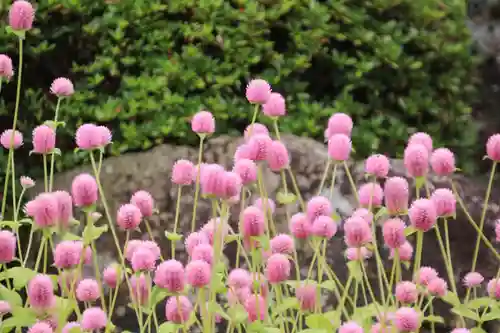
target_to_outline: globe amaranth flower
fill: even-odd
[[[455,170],[455,158],[453,152],[446,148],[437,148],[432,154],[430,158],[430,162],[432,169],[437,175],[442,176],[447,176],[452,174]]]
[[[39,154],[48,154],[54,150],[56,142],[56,135],[55,131],[52,127],[45,125],[41,125],[36,127],[33,131],[33,152]]]
[[[413,227],[420,231],[427,231],[431,229],[435,225],[437,218],[437,214],[434,202],[429,199],[418,199],[413,202],[408,212],[409,218],[411,223]]]
[[[165,307],[165,315],[168,321],[178,324],[186,323],[190,317],[193,310],[193,306],[189,300],[186,296],[172,296],[168,298]]]
[[[418,132],[414,134],[409,138],[408,142],[408,146],[415,144],[420,144],[424,146],[430,155],[430,152],[431,154],[433,148],[433,144],[432,137],[428,134],[424,132]]]
[[[18,131],[14,131],[14,136],[12,135],[13,131],[9,129],[3,132],[0,137],[0,144],[6,149],[16,149],[20,147],[23,143],[23,138],[22,134]]]
[[[262,104],[266,103],[269,99],[271,95],[271,87],[267,81],[260,79],[252,79],[248,84],[246,88],[246,97],[249,102],[253,104]]]
[[[154,209],[154,200],[152,196],[149,192],[142,190],[141,190],[134,193],[131,198],[130,203],[138,207],[143,217],[150,217],[153,215]]]
[[[388,247],[392,249],[399,248],[406,242],[405,229],[406,225],[401,219],[397,218],[393,218],[388,220],[384,222],[382,229],[383,236],[384,242]]]
[[[245,142],[248,142],[251,137],[255,135],[260,135],[260,134],[269,136],[269,131],[265,125],[259,123],[255,123],[247,126],[244,132],[244,138]]]
[[[350,138],[353,127],[353,122],[350,116],[346,114],[342,113],[335,113],[329,118],[326,131],[325,132],[325,138],[330,139],[333,135],[338,134],[344,134]]]
[[[98,199],[98,186],[96,181],[94,177],[87,173],[83,173],[76,176],[73,180],[71,190],[72,195],[75,206],[80,207],[87,207],[92,205],[96,203]]]
[[[358,196],[361,207],[377,207],[382,205],[383,199],[383,191],[381,187],[378,183],[373,182],[371,183],[363,184],[358,191]]]
[[[266,266],[266,277],[270,283],[280,283],[288,279],[290,275],[291,265],[289,260],[287,256],[279,253],[275,253],[277,254],[273,254],[268,258]]]
[[[405,178],[397,177],[391,177],[386,180],[384,187],[385,204],[389,214],[394,215],[404,213],[408,210],[409,193],[409,187],[408,183]]]
[[[11,28],[15,31],[26,31],[31,29],[33,24],[35,12],[33,7],[31,3],[27,1],[21,0],[15,0],[11,6],[9,12],[9,24]]]
[[[14,74],[12,60],[10,57],[4,54],[0,54],[0,79],[6,78],[4,79],[10,80]]]
[[[295,238],[302,239],[308,238],[311,232],[311,223],[306,214],[300,213],[295,213],[291,218],[289,222],[289,228],[291,233]]]
[[[367,159],[365,163],[365,172],[369,175],[371,175],[379,178],[383,178],[387,177],[390,168],[390,164],[389,160],[386,156],[379,154],[374,154]]]
[[[340,134],[334,134],[329,138],[328,143],[328,153],[331,159],[338,162],[341,161],[348,161],[352,148],[351,139],[347,135],[339,133]]]
[[[191,127],[193,131],[199,135],[207,135],[215,133],[215,119],[211,112],[205,111],[201,111],[196,113],[191,120]]]
[[[271,117],[277,117],[284,116],[286,113],[286,103],[284,98],[281,94],[272,92],[269,96],[268,100],[262,105],[262,111],[266,116]]]
[[[0,230],[0,264],[10,263],[15,257],[16,245],[16,237],[11,231],[5,230]]]
[[[421,177],[425,176],[428,172],[429,166],[429,152],[425,146],[421,144],[413,143],[405,148],[404,155],[404,164],[407,170],[409,175],[413,177]]]
[[[50,88],[50,92],[55,95],[59,97],[68,97],[74,94],[74,90],[73,83],[67,78],[59,77],[61,78],[56,78],[52,83]]]

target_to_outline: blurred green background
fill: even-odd
[[[38,164],[34,157],[27,159],[31,129],[54,115],[55,98],[48,93],[51,81],[58,76],[68,77],[74,82],[77,93],[62,105],[62,116],[67,124],[58,134],[58,146],[70,153],[74,145],[73,134],[77,126],[87,121],[107,125],[113,130],[114,139],[111,154],[145,150],[162,143],[195,144],[198,138],[190,132],[189,118],[200,109],[210,110],[217,118],[217,133],[240,134],[251,118],[251,107],[244,98],[244,88],[249,80],[257,77],[266,79],[287,98],[288,114],[280,123],[283,131],[322,140],[326,121],[333,112],[346,112],[354,118],[353,143],[359,156],[366,156],[376,151],[397,156],[401,154],[408,136],[415,131],[426,131],[433,136],[437,146],[447,145],[457,153],[461,169],[472,170],[471,156],[477,153],[477,149],[471,149],[478,140],[469,109],[475,97],[474,83],[476,60],[471,56],[469,33],[465,24],[465,5],[462,1],[412,0],[340,0],[310,1],[288,0],[235,1],[213,0],[108,0],[40,0],[34,2],[37,8],[35,29],[27,35],[20,126],[26,141],[22,163],[29,168]],[[11,82],[2,92],[0,121],[2,129],[10,128],[15,96],[15,82]],[[0,53],[7,53],[17,63],[17,40],[0,28]],[[82,155],[68,153],[58,160],[58,170],[70,167],[81,161]],[[6,23],[8,3],[0,7],[0,15]]]

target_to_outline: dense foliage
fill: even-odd
[[[67,123],[59,143],[69,149],[73,144],[69,136],[79,124],[90,121],[111,126],[114,137],[113,153],[118,154],[130,150],[143,150],[166,140],[194,144],[196,137],[190,133],[188,119],[202,107],[212,111],[217,118],[219,134],[240,132],[251,116],[250,108],[244,101],[242,92],[249,79],[257,76],[267,79],[275,89],[287,97],[289,115],[282,125],[284,131],[322,139],[325,121],[335,110],[351,114],[357,126],[352,138],[357,153],[363,155],[379,150],[393,154],[416,128],[424,129],[435,137],[436,144],[452,147],[467,161],[476,133],[471,127],[469,105],[473,96],[472,75],[474,64],[470,57],[468,33],[463,21],[463,3],[459,1],[366,0],[305,2],[297,0],[234,1],[216,0],[151,1],[37,0],[36,28],[31,34],[26,47],[26,71],[20,130],[26,130],[52,116],[54,107],[43,100],[49,85],[56,76],[69,76],[75,83],[77,95],[61,108]],[[7,53],[15,59],[18,44],[5,32],[0,30],[0,53]],[[1,105],[2,117],[9,117],[14,103],[15,83],[4,87],[8,105]],[[72,156],[59,163],[59,167],[74,164],[76,158]],[[7,6],[0,4],[0,15],[6,18]]]

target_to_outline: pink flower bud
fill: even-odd
[[[307,204],[307,216],[311,222],[320,216],[330,216],[332,213],[332,209],[331,204],[329,199],[323,196],[315,196],[310,199]]]
[[[32,178],[25,176],[21,176],[20,179],[21,186],[25,189],[27,189],[31,188],[35,186],[35,182]]]
[[[186,278],[188,283],[192,286],[196,288],[201,288],[206,286],[210,283],[211,273],[211,268],[209,264],[202,260],[194,260],[189,263],[186,267]]]
[[[6,149],[11,149],[9,148],[15,149],[19,148],[23,143],[23,138],[22,134],[18,131],[17,130],[14,132],[14,136],[12,139],[12,131],[13,130],[9,129],[3,132],[0,137],[0,142],[2,146]]]
[[[272,92],[270,95],[266,103],[262,105],[262,110],[265,115],[271,117],[277,117],[284,116],[286,113],[286,104],[285,100],[281,94]]]
[[[291,218],[289,224],[289,228],[291,233],[295,238],[302,239],[308,238],[311,232],[311,223],[310,221],[305,214],[301,213],[295,213]]]
[[[142,190],[141,190],[134,193],[131,198],[130,203],[138,207],[141,212],[142,216],[146,217],[150,217],[153,215],[154,205],[154,200],[150,193],[146,191]]]
[[[443,148],[437,148],[432,154],[430,159],[430,163],[433,170],[437,175],[443,176],[447,176],[452,174],[455,170],[455,158],[453,153],[449,149]]]
[[[232,171],[238,175],[242,181],[243,186],[244,185],[248,185],[256,181],[257,179],[257,167],[255,163],[251,160],[249,159],[240,159],[235,162],[235,163]]]
[[[215,119],[211,113],[207,111],[200,111],[194,115],[191,121],[191,127],[193,131],[198,134],[204,135],[213,134],[215,131]]]
[[[11,28],[15,31],[23,31],[30,30],[33,24],[35,12],[33,6],[28,1],[20,0],[15,0],[11,6],[9,12],[9,24]]]
[[[267,81],[260,79],[254,79],[249,82],[246,88],[246,97],[249,102],[253,104],[262,104],[266,103],[269,99],[271,95],[271,87]]]
[[[262,296],[258,295],[250,295],[246,300],[244,306],[248,314],[248,320],[251,322],[258,320],[264,321],[268,313],[267,308],[267,302]]]
[[[446,188],[441,188],[435,190],[431,196],[431,201],[435,204],[436,212],[439,217],[445,217],[454,215],[456,211],[456,200],[454,195],[452,191]]]
[[[484,280],[484,278],[480,273],[476,272],[468,272],[463,279],[464,286],[466,286],[468,288],[472,288],[480,286]]]
[[[431,295],[442,297],[446,295],[448,287],[446,282],[444,279],[440,278],[435,278],[428,284],[427,288]]]
[[[376,154],[371,156],[366,160],[365,165],[365,172],[370,175],[377,176],[375,177],[383,178],[387,177],[390,167],[389,159],[385,156],[380,154]]]
[[[495,299],[500,300],[500,279],[498,278],[494,278],[489,281],[487,285],[487,289],[489,296]]]
[[[74,94],[74,89],[73,84],[69,79],[60,77],[61,78],[56,78],[51,85],[50,90],[51,93],[59,97],[66,97],[70,96]]]
[[[414,143],[406,147],[404,154],[404,164],[407,170],[409,175],[413,177],[421,177],[425,176],[428,172],[429,164],[429,152],[425,146],[421,144]]]
[[[398,309],[395,313],[394,324],[397,329],[402,333],[406,333],[416,331],[420,326],[420,315],[415,309],[407,307],[403,307]]]
[[[385,202],[387,210],[390,215],[394,215],[404,213],[407,211],[408,207],[409,193],[409,188],[408,183],[405,178],[397,177],[389,177],[385,183],[384,191],[385,197]]]
[[[77,130],[75,136],[76,145],[77,145],[79,149],[86,150],[92,150],[98,148],[102,145],[102,133],[100,129],[94,124],[82,124]]]
[[[270,144],[267,156],[267,160],[269,167],[272,171],[278,172],[283,169],[289,167],[290,159],[287,149],[283,143],[279,141],[274,141]]]
[[[34,129],[33,134],[33,152],[40,154],[47,154],[53,151],[55,147],[56,141],[56,136],[55,132],[53,128],[46,125],[40,125]]]
[[[415,144],[420,144],[424,146],[430,155],[433,149],[433,142],[431,137],[429,134],[422,132],[418,132],[416,133],[415,133],[409,138],[407,146],[409,146]]]
[[[401,219],[397,218],[393,218],[386,221],[383,225],[383,236],[385,244],[391,249],[400,248],[406,241],[405,233],[405,229],[406,225]]]
[[[495,134],[491,136],[490,136],[486,144],[486,151],[488,156],[492,161],[496,161],[496,162],[500,161],[500,134]]]
[[[382,205],[384,193],[381,187],[378,183],[368,183],[361,186],[358,191],[358,194],[360,205],[364,207],[378,207]]]
[[[97,282],[93,279],[84,279],[78,283],[78,285],[76,289],[76,296],[79,301],[86,302],[92,302],[96,301],[99,297],[99,286]]]
[[[189,185],[193,183],[194,174],[195,170],[193,163],[187,160],[181,160],[177,160],[174,164],[172,171],[172,182],[175,184],[180,186]]]
[[[246,236],[259,236],[265,233],[265,219],[264,214],[261,209],[254,206],[248,206],[242,213],[242,218],[243,234]]]
[[[185,273],[183,265],[179,261],[171,259],[160,263],[156,269],[154,280],[155,284],[161,288],[165,288],[170,292],[175,293],[180,292],[184,290],[185,282]]]
[[[265,125],[259,123],[255,123],[247,126],[244,132],[244,138],[245,142],[249,142],[248,141],[252,136],[257,135],[265,135],[269,136],[269,131]]]
[[[132,230],[137,228],[141,222],[142,216],[140,209],[136,206],[131,204],[124,204],[118,209],[116,221],[121,228],[125,230]]]
[[[339,329],[338,333],[363,333],[363,328],[355,322],[354,321],[350,321],[350,322],[345,323],[340,326]]]
[[[397,284],[395,290],[395,295],[397,300],[403,304],[411,304],[416,302],[418,297],[418,293],[417,286],[413,283],[409,281],[402,281]]]
[[[317,296],[317,287],[313,282],[308,284],[301,284],[296,290],[296,297],[299,301],[300,309],[303,311],[313,311],[318,303]]]
[[[248,142],[248,154],[249,154],[248,158],[254,161],[263,161],[267,159],[271,145],[272,145],[272,140],[269,136],[262,134],[258,135],[253,135]]]
[[[115,264],[114,264],[105,268],[104,272],[103,273],[103,280],[105,284],[109,287],[113,289],[117,287],[120,279],[121,279],[121,275],[120,268]]]
[[[370,227],[367,222],[363,219],[359,217],[352,217],[347,219],[344,225],[344,238],[346,243],[348,247],[354,247],[358,248],[372,241],[372,235]]]
[[[0,230],[0,264],[5,264],[10,262],[14,259],[15,255],[16,247],[16,237],[11,231],[5,230]]]
[[[417,276],[415,277],[415,281],[420,285],[424,286],[428,286],[432,280],[436,279],[438,278],[438,274],[436,270],[430,267],[429,267],[423,266],[425,267],[421,267],[417,273]]]
[[[75,206],[80,207],[87,207],[92,205],[96,203],[98,199],[98,187],[95,178],[89,174],[83,173],[74,178],[72,184],[72,195]]]
[[[344,134],[350,138],[353,127],[353,122],[350,116],[346,114],[342,113],[335,113],[329,118],[327,128],[325,132],[326,139],[330,139],[333,135],[338,134]]]
[[[398,251],[398,254],[401,262],[402,261],[407,262],[411,260],[413,255],[413,247],[407,240],[402,246],[397,249],[395,248],[390,250],[390,259],[394,259],[396,250]]]
[[[331,159],[335,161],[344,161],[348,160],[351,152],[352,146],[350,138],[344,134],[334,134],[329,138],[328,143],[328,153]]]
[[[437,219],[437,215],[435,205],[431,200],[427,199],[418,199],[413,202],[408,212],[409,218],[411,223],[413,227],[420,231],[427,231],[431,229],[435,224]]]
[[[10,80],[14,74],[12,61],[10,57],[4,54],[0,54],[0,78],[5,78],[8,80]]]
[[[295,247],[293,238],[286,234],[278,234],[270,240],[270,246],[272,253],[291,254],[293,254]]]
[[[279,283],[284,281],[288,279],[290,275],[291,266],[290,262],[286,256],[282,254],[276,253],[278,254],[273,254],[269,257],[267,261],[266,276],[270,283]]]
[[[55,303],[54,288],[52,280],[48,275],[39,274],[32,278],[29,283],[27,291],[28,297],[29,302],[32,307],[40,309],[47,309],[52,307]]]
[[[337,225],[330,216],[320,216],[314,220],[311,227],[311,233],[315,236],[327,239],[333,238],[332,237],[336,234],[337,230]]]
[[[167,320],[176,324],[181,324],[187,322],[189,319],[193,310],[193,306],[189,300],[186,296],[172,296],[167,299],[165,309],[165,313]]]
[[[227,283],[230,288],[235,289],[249,288],[252,284],[252,280],[250,275],[248,271],[240,268],[237,268],[230,271],[228,278]]]
[[[82,315],[81,326],[83,331],[95,331],[100,330],[106,327],[107,323],[107,316],[105,312],[101,309],[97,307],[93,307],[85,310]]]

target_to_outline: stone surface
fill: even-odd
[[[164,236],[164,231],[172,229],[176,205],[177,189],[170,181],[170,173],[174,162],[181,158],[196,161],[197,152],[194,148],[163,145],[146,152],[129,154],[106,159],[103,164],[101,178],[113,219],[117,209],[120,205],[129,201],[132,194],[141,189],[149,191],[155,199],[159,214],[155,216],[150,221],[156,241],[162,246],[164,256],[169,257],[169,243]],[[327,154],[324,144],[305,138],[288,136],[283,137],[291,154],[291,166],[301,193],[305,201],[317,194],[327,160]],[[476,233],[459,209],[457,220],[449,221],[451,246],[453,257],[455,278],[459,282],[470,268]],[[469,179],[458,174],[454,179],[474,221],[479,221],[486,184],[485,179]],[[206,163],[219,163],[229,168],[232,166],[232,157],[240,140],[228,137],[217,137],[208,140],[203,158]],[[342,218],[348,217],[356,207],[356,202],[343,168],[339,166],[332,195],[332,204]],[[328,262],[342,281],[347,274],[343,252],[345,248],[341,231],[329,243],[327,249]],[[434,266],[442,276],[447,277],[434,232],[426,233],[424,242],[423,265]],[[183,235],[189,234],[194,190],[185,188],[183,192],[180,208],[180,228]],[[490,240],[494,240],[494,221],[498,217],[500,192],[494,185],[486,217],[485,233]],[[477,270],[488,279],[496,274],[500,263],[482,246],[479,257]],[[115,246],[110,232],[98,241],[101,269],[116,257]],[[73,177],[82,172],[90,172],[89,166],[56,175],[55,188],[69,190]],[[130,316],[123,299],[116,313],[115,323],[124,328],[134,329],[135,315]],[[272,199],[281,189],[280,176],[267,170],[264,176],[267,190]],[[208,201],[202,199],[198,204],[197,223],[198,228],[211,217],[211,207]],[[286,209],[279,205],[274,219],[279,230],[287,231]],[[363,163],[355,163],[349,167],[357,185],[364,182]],[[300,246],[300,263],[309,263],[313,253],[309,247]],[[391,175],[406,176],[401,161],[393,159]],[[430,189],[450,185],[446,180],[431,176],[428,182]],[[232,207],[231,226],[237,230],[238,204]],[[235,247],[230,244],[224,253],[234,262]],[[149,238],[142,224],[141,233],[131,233],[131,238]],[[297,203],[287,208],[290,215],[300,210]],[[369,277],[374,278],[374,259],[370,259]],[[185,255],[180,244],[177,259],[185,261]],[[125,233],[119,230],[120,246],[124,247]],[[324,299],[328,305],[334,303],[334,297],[330,295]],[[164,312],[163,306],[158,309],[158,313],[163,319]],[[389,252],[383,248],[382,257],[387,258]],[[287,183],[289,189],[294,188],[289,177]],[[327,185],[324,194],[331,195]],[[390,262],[386,262],[387,269],[390,270]],[[99,223],[105,223],[104,216]]]

